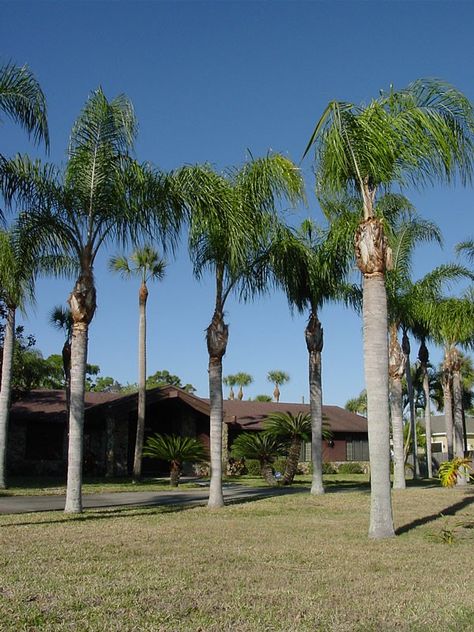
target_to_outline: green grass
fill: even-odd
[[[0,516],[0,629],[7,631],[115,631],[192,632],[259,631],[430,632],[434,630],[466,632],[474,627],[472,550],[474,543],[473,489],[424,488],[402,490],[393,493],[396,522],[403,535],[377,543],[367,538],[369,495],[365,492],[329,493],[321,497],[300,494],[230,505],[216,512],[203,508],[139,508],[92,510],[77,516],[67,516],[58,512]]]

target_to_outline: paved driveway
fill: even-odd
[[[149,506],[184,505],[193,506],[206,505],[208,498],[208,488],[192,490],[149,492],[123,492],[100,494],[83,494],[83,508],[115,507],[120,506]],[[60,511],[64,509],[65,503],[65,496],[60,495],[56,496],[8,496],[0,497],[0,514],[13,514],[46,511]],[[308,493],[310,488],[300,487],[270,488],[255,488],[233,485],[224,488],[224,497],[226,501],[235,502],[296,493]]]

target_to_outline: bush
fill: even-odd
[[[230,457],[228,461],[226,470],[227,476],[239,476],[245,473],[246,469],[246,464],[245,459],[241,458],[242,459],[238,459]]]
[[[252,476],[260,476],[261,474],[261,469],[259,461],[255,459],[246,459],[245,462],[245,473]]]
[[[360,463],[356,462],[347,462],[339,465],[337,473],[342,474],[364,474],[364,469]]]
[[[287,459],[284,457],[278,457],[280,458],[276,458],[272,465],[274,472],[279,472],[282,474],[284,474],[286,467]]]
[[[336,474],[337,472],[336,468],[330,463],[327,462],[322,464],[322,473],[325,474]]]
[[[298,467],[297,472],[298,475],[311,475],[313,472],[313,463],[310,461],[304,461],[306,462],[302,462],[298,463]]]

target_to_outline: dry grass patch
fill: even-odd
[[[473,490],[410,489],[394,494],[395,513],[402,536],[377,543],[367,539],[368,493],[331,493],[319,498],[302,495],[286,496],[234,505],[213,513],[206,509],[126,509],[91,511],[75,518],[56,513],[0,517],[1,554],[0,621],[1,630],[81,630],[208,631],[380,631],[472,630],[474,623],[474,605],[472,597],[473,566],[472,562],[473,530],[459,526],[460,521],[468,525],[474,521]],[[448,545],[435,536],[444,529],[455,530],[454,544]],[[457,515],[447,515],[453,505]]]

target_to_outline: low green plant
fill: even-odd
[[[337,472],[336,468],[331,464],[333,463],[325,462],[322,465],[322,473],[325,474],[336,474]]]
[[[273,470],[276,472],[280,472],[282,475],[285,471],[287,462],[287,458],[283,457],[278,457],[280,458],[276,458],[273,464]]]
[[[455,457],[453,460],[442,462],[439,467],[438,476],[443,487],[453,487],[461,476],[466,476],[471,479],[472,477],[469,472],[472,470],[471,459],[467,458]]]
[[[144,456],[168,462],[170,466],[170,485],[175,487],[178,486],[182,470],[183,462],[196,463],[207,460],[208,456],[205,446],[197,439],[190,437],[183,437],[175,435],[164,435],[156,434],[148,438],[143,450]]]
[[[299,462],[298,465],[297,474],[300,475],[311,475],[313,472],[313,463],[310,461],[305,461],[303,462]]]
[[[261,472],[260,462],[256,459],[245,459],[245,474],[252,476],[260,476]]]
[[[361,474],[365,472],[361,464],[357,462],[347,462],[339,465],[337,473],[342,474]]]

